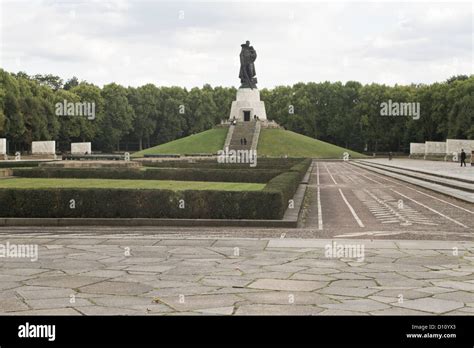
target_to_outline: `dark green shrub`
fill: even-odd
[[[279,206],[281,201],[281,194],[277,192],[249,191],[241,192],[219,191],[199,191],[195,190],[183,191],[157,190],[100,189],[0,189],[0,217],[58,218],[62,217],[77,218],[182,218],[205,219],[277,219],[281,218]],[[181,199],[185,200],[185,208],[180,210],[179,205]],[[70,208],[70,199],[75,199],[75,209]]]
[[[216,169],[163,168],[142,170],[136,169],[45,169],[41,168],[27,169],[14,169],[14,175],[33,177],[61,177],[128,179],[159,179],[190,180],[225,181],[226,178],[232,178],[236,181],[242,181],[254,176],[253,181],[264,178],[271,179],[262,191],[244,191],[240,192],[203,190],[174,191],[168,190],[112,189],[0,189],[0,217],[23,217],[54,218],[65,217],[88,218],[182,218],[205,219],[282,219],[290,200],[296,191],[312,160],[298,160],[298,161],[291,161],[291,166],[285,173],[278,169],[235,169],[230,170]],[[76,209],[69,208],[71,198],[75,200]],[[184,200],[185,208],[179,209],[180,200]]]
[[[266,192],[277,192],[281,194],[280,213],[282,217],[288,205],[289,200],[292,199],[311,163],[312,159],[306,159],[293,166],[290,170],[279,175],[270,180],[263,190]]]
[[[195,168],[148,168],[143,170],[135,169],[121,169],[101,168],[97,169],[83,168],[31,168],[26,169],[22,168],[13,170],[13,176],[33,178],[92,178],[115,179],[156,180],[194,181],[233,182],[265,183],[283,172],[282,170],[268,169],[232,169],[234,170]]]
[[[38,166],[40,162],[36,161],[9,161],[7,162],[0,162],[0,168],[11,168],[30,167],[38,167]]]
[[[211,160],[197,160],[193,162],[185,161],[174,161],[148,162],[144,161],[143,165],[147,167],[174,168],[197,168],[220,169],[266,169],[270,168],[277,169],[289,169],[294,165],[302,161],[304,159],[292,158],[281,159],[271,158],[258,158],[256,168],[250,168],[248,163],[218,163],[215,159]]]

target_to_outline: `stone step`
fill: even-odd
[[[237,146],[232,146],[231,145],[230,150],[250,150],[251,148],[251,146],[250,145],[244,146],[246,145],[235,145]]]
[[[472,193],[434,183],[400,174],[394,173],[394,172],[368,165],[361,161],[351,161],[348,163],[370,171],[393,178],[436,192],[459,199],[460,200],[471,203],[474,203],[474,196]]]
[[[433,173],[414,171],[409,169],[376,163],[372,163],[369,161],[361,160],[356,161],[362,163],[368,166],[388,171],[394,173],[403,175],[417,179],[429,182],[436,184],[445,186],[464,191],[470,192],[474,192],[474,184],[459,180],[458,178],[452,177],[448,178],[445,176],[439,176]]]
[[[234,150],[250,150],[252,147],[252,142],[253,136],[256,130],[257,122],[239,122],[234,126],[232,137],[229,143],[229,149]],[[241,139],[245,138],[248,143],[245,145],[241,144]]]

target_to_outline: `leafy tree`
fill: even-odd
[[[155,86],[150,84],[137,88],[128,88],[128,100],[133,109],[135,114],[135,118],[133,122],[133,134],[138,138],[139,144],[139,149],[143,150],[143,143],[144,139],[148,140],[155,130],[156,128],[157,121],[160,117],[160,100],[161,94],[159,89]]]
[[[37,81],[42,85],[48,86],[54,90],[54,91],[59,90],[61,87],[62,89],[63,81],[59,76],[57,76],[50,74],[44,75],[38,74],[33,77],[33,79]]]
[[[120,148],[120,143],[137,142],[139,148],[152,146],[205,130],[227,118],[236,93],[235,88],[205,86],[189,90],[179,87],[160,87],[150,84],[136,88],[125,88],[114,83],[107,85],[102,88],[86,82],[79,82],[77,77],[73,77],[64,84],[61,78],[50,74],[30,76],[23,72],[13,74],[0,69],[0,137],[7,137],[12,144],[13,151],[28,149],[32,140],[56,139],[61,150],[69,150],[70,141],[92,141],[94,149],[102,151],[112,151]],[[343,84],[339,82],[302,83],[260,90],[261,98],[265,103],[268,118],[274,120],[287,129],[315,138],[360,151],[407,151],[411,142],[422,142],[426,140],[442,141],[447,138],[474,138],[474,76],[458,75],[439,83],[402,86],[388,86],[377,84],[362,85],[354,80]],[[420,102],[420,118],[381,116],[381,102]],[[66,102],[87,102],[95,104],[95,116],[92,120],[82,116],[62,116],[56,114],[56,104]]]
[[[65,83],[63,89],[68,90],[72,89],[73,88],[78,86],[79,85],[79,81],[77,77],[74,76]]]
[[[133,122],[135,116],[133,108],[130,105],[127,98],[127,91],[125,88],[114,83],[103,86],[102,93],[105,107],[104,112],[104,116],[100,123],[100,143],[106,151],[113,151],[114,148],[118,150],[120,140],[132,130]]]

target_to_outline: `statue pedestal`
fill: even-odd
[[[253,121],[255,116],[257,116],[259,120],[267,120],[264,102],[260,100],[260,94],[258,89],[240,88],[237,92],[236,100],[232,102],[230,116],[230,120],[236,119],[238,121]]]

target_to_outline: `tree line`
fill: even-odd
[[[138,87],[126,87],[113,83],[100,87],[74,77],[66,81],[54,75],[38,75],[30,76],[22,72],[14,74],[0,68],[0,137],[6,137],[10,144],[10,152],[31,150],[31,142],[38,140],[56,140],[61,151],[69,150],[71,142],[92,141],[94,151],[139,150],[209,129],[229,117],[231,102],[235,99],[236,88],[212,87],[207,84],[200,88],[160,87],[150,84]],[[410,142],[442,141],[448,138],[474,139],[474,76],[459,75],[442,82],[427,84],[389,86],[378,84],[363,85],[353,81],[345,82],[301,83],[261,90],[261,97],[265,104],[268,117],[289,130],[358,151],[408,151]],[[420,118],[403,116],[381,116],[381,104],[390,100],[399,103],[420,103]],[[72,103],[95,103],[93,118],[57,115],[56,104],[65,102]]]

